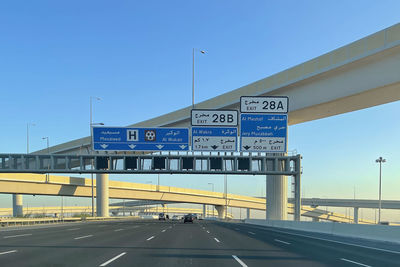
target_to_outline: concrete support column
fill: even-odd
[[[203,218],[204,220],[207,216],[206,211],[206,206],[207,205],[203,204]]]
[[[225,218],[226,210],[226,206],[220,205],[216,205],[215,208],[216,209],[218,213],[218,217],[221,219],[224,219]]]
[[[247,208],[247,214],[246,218],[249,219],[250,219],[250,214],[251,216],[250,209],[251,208]]]
[[[22,217],[23,215],[23,199],[21,194],[13,194],[13,217]]]
[[[359,223],[359,207],[354,207],[354,223],[357,224]]]
[[[100,217],[109,217],[109,176],[110,175],[101,173],[102,174],[96,174],[96,198],[97,216]]]
[[[287,220],[287,177],[283,176],[275,175],[270,175],[267,177],[266,190],[266,195],[268,200],[266,204],[266,220]]]
[[[268,200],[266,204],[266,220],[287,220],[287,177],[279,175],[268,175],[266,185],[266,196]],[[271,170],[274,166],[278,170],[283,170],[285,167],[277,161],[267,161],[267,168]],[[272,153],[273,156],[280,156],[285,154],[279,153]]]

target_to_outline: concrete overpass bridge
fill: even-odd
[[[240,96],[265,96],[284,95],[289,97],[289,126],[301,123],[396,101],[400,100],[400,23],[303,63],[250,84],[196,104],[197,109],[239,109]],[[267,212],[267,219],[286,219],[287,210],[287,177],[270,175],[267,180],[267,194],[269,198]],[[137,127],[188,127],[189,123],[191,106],[149,120],[129,125]],[[91,141],[89,137],[84,137],[66,143],[50,147],[50,153],[73,154],[88,153]],[[99,181],[108,180],[108,176],[98,176]],[[34,153],[47,153],[46,149]]]
[[[250,209],[259,210],[266,210],[266,200],[262,198],[246,196],[201,190],[146,184],[114,181],[110,181],[109,188],[109,196],[114,199],[135,200],[139,201],[111,204],[112,208],[119,209],[124,205],[128,208],[138,204],[146,205],[152,202],[164,205],[167,203],[182,203],[203,204],[203,210],[202,215],[206,213],[205,205],[210,205],[214,206],[220,218],[224,217],[226,213],[226,207],[230,207],[243,208],[247,209],[247,218],[250,218]],[[0,193],[39,195],[74,196],[75,197],[91,197],[91,180],[86,178],[37,174],[0,174]],[[302,216],[311,218],[314,220],[326,220],[338,222],[348,222],[354,219],[338,213],[330,212],[312,207],[308,207],[303,204],[301,211]],[[287,210],[289,214],[294,214],[294,209],[293,205],[288,203]],[[366,223],[371,224],[375,222],[365,220],[356,220],[355,223]],[[19,205],[22,214],[22,201]],[[80,212],[88,212],[85,207],[85,210]]]

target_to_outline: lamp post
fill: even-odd
[[[212,192],[214,192],[214,183],[209,183],[207,184],[212,186]],[[213,208],[212,211],[212,215],[214,218],[214,209],[216,208]]]
[[[36,126],[36,124],[32,123],[27,123],[26,129],[27,143],[27,154],[29,154],[29,126]]]
[[[95,124],[93,124],[92,119],[92,100],[94,99],[100,101],[101,99],[102,98],[90,96],[90,122],[89,126],[90,134],[90,148],[89,150],[91,155],[93,151],[92,146],[92,126],[95,125],[104,125],[103,123]],[[91,173],[91,189],[92,207],[92,217],[94,217],[94,188],[93,173]],[[91,167],[93,170],[93,159],[91,162]]]
[[[381,158],[383,157],[378,157],[380,158],[376,159],[376,163],[379,163],[380,168],[379,169],[379,207],[378,220],[378,224],[382,223],[381,222],[381,179],[382,163],[386,163],[386,159]]]
[[[47,153],[50,154],[49,145],[49,137],[43,137],[42,140],[45,140],[46,138],[47,144]],[[46,181],[49,182],[49,173],[47,173],[46,176]],[[48,164],[47,166],[49,171],[50,163],[50,157],[48,160]]]
[[[195,87],[195,51],[198,51],[203,54],[207,53],[203,50],[198,50],[194,48],[193,47],[192,56],[193,59],[192,64],[192,109],[194,109],[195,97],[194,99]]]

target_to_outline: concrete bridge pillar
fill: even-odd
[[[13,194],[13,217],[22,217],[23,215],[23,199],[21,194]]]
[[[218,213],[218,217],[221,219],[224,219],[225,217],[226,211],[226,207],[221,205],[216,205],[215,208],[216,209]]]
[[[267,177],[266,194],[268,196],[268,200],[266,206],[266,220],[287,220],[287,178],[284,176],[274,175],[270,175]]]
[[[246,218],[249,219],[250,219],[250,214],[251,216],[250,209],[251,208],[247,208],[247,214]]]
[[[359,223],[359,207],[354,207],[354,223],[357,224]]]
[[[207,216],[206,210],[206,206],[207,205],[203,204],[203,218],[204,220]]]
[[[109,176],[108,174],[100,173],[101,174],[96,174],[96,200],[97,216],[100,217],[109,217]]]

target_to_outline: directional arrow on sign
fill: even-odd
[[[214,145],[210,147],[213,148],[215,150],[219,147],[217,145]]]
[[[156,147],[159,149],[161,149],[165,146],[163,145],[158,145]]]
[[[109,146],[106,144],[101,144],[100,146],[104,149],[105,149]]]
[[[135,145],[132,144],[128,145],[131,149],[133,149],[137,146]]]
[[[181,145],[179,146],[181,149],[185,149],[186,147],[186,145]]]
[[[247,150],[252,147],[248,146],[245,146],[242,148],[245,148]]]

